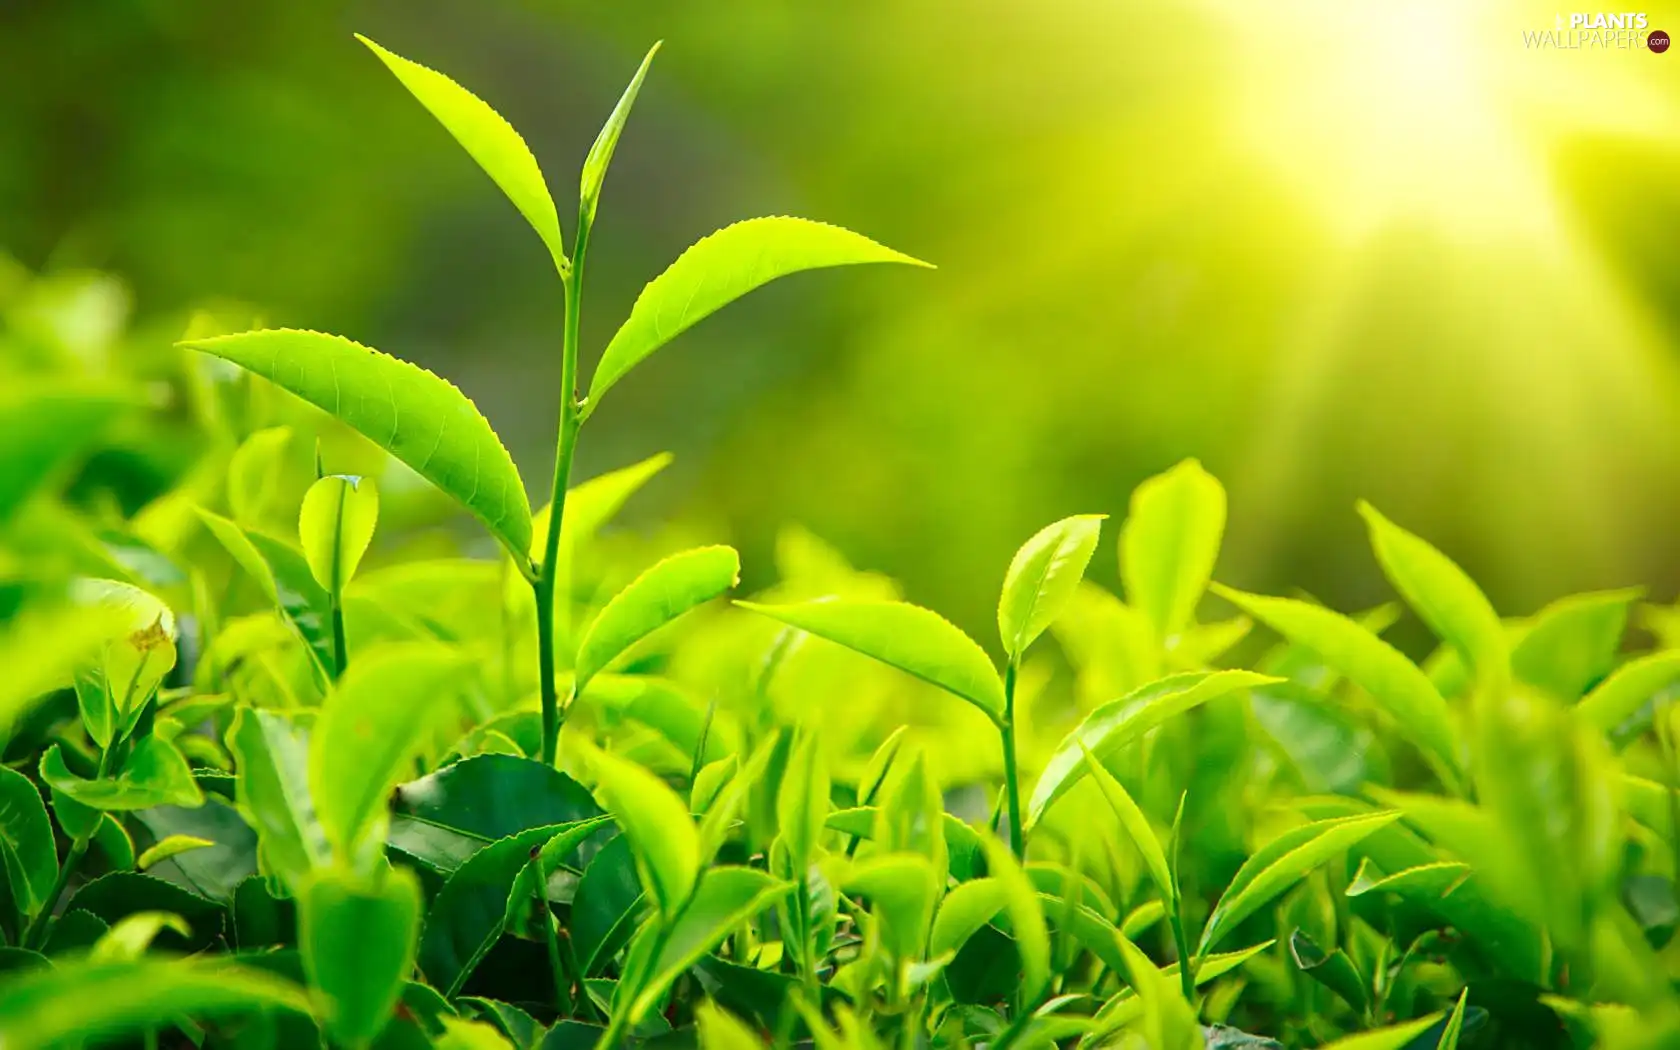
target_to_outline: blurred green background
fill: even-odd
[[[1515,615],[1570,590],[1643,583],[1665,601],[1680,587],[1680,550],[1671,539],[1680,501],[1680,52],[1525,47],[1524,32],[1554,28],[1552,6],[1443,0],[915,0],[659,2],[12,0],[0,4],[0,245],[19,265],[0,269],[0,296],[27,270],[54,275],[56,292],[28,308],[75,317],[74,336],[95,345],[131,322],[140,339],[167,343],[201,302],[245,302],[268,321],[340,332],[445,373],[478,401],[512,448],[536,500],[546,499],[559,370],[560,292],[540,244],[488,180],[350,35],[358,30],[467,84],[521,128],[563,200],[599,124],[649,43],[666,41],[617,156],[591,253],[584,347],[595,356],[642,285],[693,239],[739,217],[784,212],[838,222],[939,265],[929,273],[864,268],[786,281],[710,319],[624,383],[585,434],[579,478],[670,448],[677,464],[632,506],[631,525],[675,517],[744,549],[749,584],[766,581],[776,530],[797,521],[979,632],[1013,548],[1043,523],[1073,512],[1122,513],[1137,481],[1194,455],[1227,484],[1231,518],[1219,578],[1263,591],[1300,586],[1345,609],[1387,597],[1352,506],[1362,496],[1452,553]],[[1648,9],[1652,26],[1680,31],[1680,5]],[[1113,544],[1094,571],[1112,582]]]

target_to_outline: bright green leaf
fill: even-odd
[[[278,609],[308,648],[315,670],[317,682],[323,689],[335,665],[330,625],[331,609],[330,596],[316,581],[302,552],[283,541],[263,533],[243,529],[232,521],[201,508],[196,508],[200,520],[240,567],[257,582],[265,597]]]
[[[750,291],[779,277],[804,270],[862,263],[887,262],[928,265],[840,227],[791,217],[768,217],[743,221],[721,229],[694,244],[639,294],[630,315],[607,346],[593,376],[588,396],[591,410],[611,386],[639,362],[698,321]]]
[[[1176,908],[1174,882],[1164,849],[1145,815],[1122,785],[1088,750],[1083,750],[1086,767],[1145,863],[1146,868],[1163,902],[1170,903]]]
[[[1441,1020],[1442,1014],[1436,1013],[1423,1018],[1396,1025],[1352,1035],[1325,1045],[1321,1050],[1403,1050],[1412,1040],[1432,1027]]]
[[[958,950],[976,933],[1004,909],[1008,893],[1004,884],[996,878],[984,877],[959,884],[945,895],[939,906],[929,939],[929,954],[934,958]]]
[[[1222,485],[1195,460],[1189,459],[1138,486],[1132,494],[1129,513],[1120,533],[1120,566],[1127,602],[1145,614],[1155,629],[1159,644],[1169,644],[1189,625],[1216,562],[1226,520],[1226,498]]]
[[[1464,1017],[1469,988],[1465,988],[1461,993],[1449,1018],[1447,1024],[1437,1045],[1436,1050],[1457,1050],[1464,1024]]]
[[[791,891],[793,885],[777,880],[760,870],[734,866],[710,868],[701,880],[692,900],[661,940],[660,950],[636,988],[636,996],[629,1009],[632,1022],[642,1020],[673,981],[735,930]]]
[[[1325,664],[1367,692],[1411,740],[1452,776],[1460,767],[1456,740],[1446,702],[1421,670],[1399,651],[1351,619],[1329,609],[1303,601],[1248,594],[1215,585],[1216,592],[1299,647],[1315,651]]]
[[[1057,745],[1034,787],[1025,820],[1028,829],[1036,825],[1050,805],[1084,776],[1086,750],[1101,760],[1152,729],[1201,704],[1234,691],[1272,683],[1278,679],[1245,671],[1186,672],[1163,678],[1094,710]]]
[[[35,785],[24,775],[8,767],[0,766],[0,854],[4,861],[4,872],[12,899],[26,918],[33,918],[49,901],[59,870],[54,835],[40,794]]]
[[[299,532],[306,561],[316,582],[330,594],[339,594],[353,576],[372,539],[377,521],[379,505],[377,487],[371,478],[331,475],[318,479],[305,494],[299,518]]]
[[[236,757],[235,799],[240,813],[257,833],[267,864],[289,885],[297,887],[309,871],[326,860],[329,850],[308,791],[309,732],[298,720],[282,712],[240,708],[227,735],[228,750]]]
[[[416,471],[473,513],[517,557],[523,558],[532,541],[531,515],[524,488],[512,459],[478,409],[453,385],[428,371],[341,337],[306,331],[281,329],[256,331],[187,342],[185,346],[231,361],[273,382],[343,421]]]
[[[820,843],[830,808],[830,779],[825,756],[816,734],[807,734],[793,752],[781,780],[777,801],[778,832],[787,849],[791,868],[795,873],[804,872],[810,864]]]
[[[847,893],[862,895],[872,903],[882,942],[892,954],[901,959],[918,959],[927,935],[941,879],[927,857],[911,853],[877,853],[854,865],[841,882]]]
[[[700,839],[686,805],[668,786],[642,766],[605,752],[597,752],[592,763],[603,801],[629,839],[643,883],[668,921],[693,891],[700,869]]]
[[[580,222],[586,230],[593,222],[602,186],[616,146],[652,62],[660,47],[656,42],[648,52],[598,135],[585,159],[580,180]]]
[[[227,501],[233,520],[248,528],[260,527],[281,479],[282,457],[293,433],[289,426],[276,426],[254,431],[235,450],[229,460],[227,470]]]
[[[1025,543],[1016,554],[1006,574],[998,608],[998,624],[1005,651],[1017,658],[1065,610],[1081,580],[1096,548],[1104,515],[1082,515],[1063,519],[1044,528]]]
[[[871,657],[946,690],[976,706],[996,720],[1002,717],[1005,705],[1002,684],[990,659],[970,637],[934,612],[904,602],[827,599],[792,605],[769,605],[740,601],[735,604]]]
[[[1536,614],[1511,649],[1510,661],[1516,679],[1544,690],[1558,699],[1573,703],[1614,668],[1631,605],[1644,593],[1637,587],[1570,596],[1552,603]]]
[[[726,546],[708,546],[676,554],[655,563],[612,598],[592,622],[579,644],[575,670],[577,687],[580,691],[590,679],[636,642],[695,607],[726,592],[739,581],[739,558],[734,549]]]
[[[191,936],[190,926],[180,915],[158,911],[143,911],[126,916],[110,927],[99,939],[90,952],[89,959],[98,962],[126,961],[140,958],[150,946],[159,933],[168,928],[183,937]]]
[[[501,189],[543,241],[562,276],[569,271],[557,211],[537,161],[518,132],[490,106],[446,76],[388,51],[359,33],[356,38],[371,49],[424,107],[433,115]]]
[[[1680,650],[1665,650],[1634,659],[1620,667],[1582,699],[1575,709],[1579,718],[1607,734],[1638,713],[1641,708],[1658,694],[1680,682]]]
[[[139,870],[143,871],[160,862],[191,851],[216,846],[215,841],[199,837],[185,834],[168,836],[142,852],[137,859],[136,866]]]
[[[1287,831],[1254,853],[1240,868],[1227,887],[1205,925],[1197,953],[1204,956],[1228,932],[1322,864],[1399,818],[1399,811],[1386,812],[1313,822]]]
[[[156,736],[148,736],[138,741],[122,767],[115,775],[87,781],[68,770],[57,743],[47,750],[40,762],[41,778],[57,792],[62,792],[78,803],[97,810],[136,810],[158,805],[196,806],[202,802],[203,796],[184,757],[174,745]]]
[[[1029,1007],[1036,1006],[1048,988],[1050,979],[1050,944],[1047,926],[1037,892],[1007,846],[990,835],[982,835],[989,874],[1004,887],[1006,911],[1009,915],[1012,935],[1022,962],[1021,991],[1022,1003]]]

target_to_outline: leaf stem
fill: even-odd
[[[572,270],[565,282],[565,315],[562,348],[561,408],[548,524],[542,558],[534,586],[538,624],[539,670],[543,733],[543,761],[551,766],[555,763],[562,715],[556,685],[554,642],[555,589],[560,536],[575,447],[582,422],[577,383],[582,287],[589,232],[588,223],[580,221],[572,258]]]
[[[1018,657],[1011,656],[1005,674],[1005,713],[1000,729],[1004,760],[1004,770],[1009,826],[1009,840],[1012,851],[1017,859],[1024,858],[1024,841],[1021,818],[1015,727],[1015,691],[1018,674]]]
[[[341,593],[335,590],[331,596],[331,620],[333,647],[336,675],[341,678],[347,669],[348,655],[347,640]]]
[[[58,904],[75,870],[88,848],[89,838],[79,838],[74,840],[42,907],[20,938],[20,946],[37,950],[44,943],[47,931]]]

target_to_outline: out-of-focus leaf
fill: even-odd
[[[260,528],[280,481],[283,454],[292,436],[292,429],[287,426],[276,426],[254,431],[233,452],[228,462],[226,486],[228,506],[234,521],[248,528]]]
[[[1363,1014],[1367,1008],[1369,997],[1364,980],[1345,952],[1338,948],[1328,951],[1321,947],[1303,930],[1297,929],[1291,936],[1289,944],[1291,956],[1301,970],[1332,991],[1357,1012]]]
[[[1152,1050],[1204,1050],[1205,1039],[1192,1007],[1185,1000],[1177,984],[1168,980],[1143,952],[1122,936],[1118,941],[1126,962],[1130,981],[1142,1006],[1141,1026],[1145,1043]]]
[[[778,277],[805,270],[852,264],[886,262],[928,265],[840,227],[791,217],[769,217],[748,220],[730,225],[696,242],[639,294],[630,315],[606,347],[593,375],[588,396],[590,409],[631,368],[698,321],[745,294]]]
[[[1084,776],[1086,751],[1103,759],[1161,724],[1209,700],[1235,691],[1278,681],[1274,678],[1245,671],[1188,672],[1163,678],[1094,710],[1057,745],[1041,773],[1030,799],[1025,820],[1028,829],[1035,825],[1051,804]]]
[[[926,857],[909,853],[879,853],[854,865],[841,882],[847,892],[861,895],[869,900],[881,929],[880,936],[883,944],[899,959],[919,958],[931,921],[938,888],[935,870]]]
[[[755,1032],[739,1019],[710,1002],[702,1002],[696,1010],[700,1050],[764,1050],[765,1044]]]
[[[1385,812],[1314,822],[1286,831],[1257,851],[1244,863],[1228,885],[1205,925],[1197,953],[1204,954],[1216,945],[1223,936],[1257,910],[1297,883],[1318,866],[1357,843],[1362,839],[1399,818],[1399,811]]]
[[[97,962],[105,962],[137,959],[143,955],[160,932],[168,928],[183,937],[191,937],[191,929],[184,919],[171,913],[151,911],[135,913],[125,917],[109,928],[96,943],[90,953],[90,960]]]
[[[1467,987],[1460,995],[1450,1016],[1439,1041],[1436,1045],[1436,1050],[1457,1050],[1464,1025],[1465,1011],[1469,991]]]
[[[82,805],[99,810],[137,810],[159,805],[195,806],[203,802],[203,795],[184,758],[174,745],[156,736],[149,736],[139,740],[116,775],[94,781],[78,777],[67,768],[57,743],[47,750],[40,763],[41,778],[57,792],[61,792]]]
[[[345,422],[460,502],[518,557],[523,558],[531,543],[531,516],[523,484],[509,454],[477,408],[455,386],[421,368],[337,336],[281,328],[189,341],[185,346],[231,361],[273,382]]]
[[[212,957],[166,961],[146,956],[136,960],[83,961],[9,980],[5,996],[0,998],[0,1046],[42,1048],[63,1045],[67,1040],[108,1039],[167,1024],[182,1016],[209,1018],[276,1010],[307,1014],[310,1008],[301,988],[275,976]]]
[[[460,654],[423,643],[402,643],[371,651],[353,664],[324,702],[311,733],[308,772],[309,793],[325,836],[338,855],[363,872],[382,854],[388,820],[387,799],[406,771],[426,735],[436,724],[438,713],[452,706],[456,685],[471,665]]]
[[[1346,1037],[1325,1045],[1324,1050],[1402,1050],[1415,1038],[1438,1023],[1444,1015],[1437,1013],[1424,1018],[1384,1028],[1376,1029]]]
[[[738,582],[740,563],[736,551],[728,546],[710,546],[683,552],[659,561],[631,582],[606,605],[590,625],[579,644],[575,668],[577,688],[580,692],[591,678],[632,645],[689,610],[728,591]]]
[[[777,802],[779,834],[787,849],[791,871],[802,872],[810,865],[823,834],[831,805],[828,767],[817,736],[809,733],[794,750],[780,785]]]
[[[1037,1005],[1050,985],[1050,942],[1044,914],[1036,891],[1009,849],[994,837],[987,835],[982,837],[989,873],[1004,889],[1005,907],[1010,920],[1011,932],[1022,961],[1021,1002],[1029,1007]]]
[[[1060,520],[1039,531],[1018,550],[1005,576],[998,608],[998,626],[1005,651],[1016,658],[1063,612],[1082,579],[1097,544],[1104,515],[1081,515]]]
[[[693,890],[699,871],[700,841],[687,807],[671,789],[643,767],[608,753],[598,752],[593,756],[594,768],[606,806],[623,829],[634,854],[642,882],[668,922]]]
[[[45,806],[35,785],[26,777],[12,769],[0,766],[0,858],[12,900],[25,918],[33,918],[48,904],[59,870],[55,840]]]
[[[996,721],[1002,718],[1005,705],[1002,684],[990,659],[972,639],[936,613],[907,603],[837,599],[776,606],[740,601],[736,604],[873,658],[944,689],[980,708]]]
[[[153,876],[130,872],[105,874],[87,883],[77,890],[66,907],[66,913],[82,909],[113,927],[128,916],[146,912],[161,912],[180,916],[191,929],[191,936],[184,939],[172,935],[164,934],[164,943],[171,949],[198,949],[213,943],[222,931],[224,909],[219,904],[172,883]]]
[[[1139,485],[1132,494],[1129,512],[1120,534],[1120,565],[1127,601],[1145,615],[1155,630],[1158,644],[1168,645],[1187,627],[1214,569],[1227,517],[1224,488],[1192,458]]]
[[[377,487],[371,478],[328,475],[317,480],[305,493],[299,517],[299,531],[304,557],[315,580],[329,595],[339,593],[354,575],[372,539],[377,522],[379,502]]]
[[[1637,714],[1640,709],[1655,696],[1680,682],[1680,650],[1666,650],[1636,658],[1618,668],[1581,700],[1575,709],[1580,720],[1607,734]]]
[[[541,238],[561,275],[569,270],[556,208],[540,169],[528,146],[515,129],[487,104],[443,74],[396,55],[358,33],[357,39],[370,48],[493,180]]]
[[[403,983],[414,963],[422,902],[420,885],[411,872],[392,868],[369,878],[342,868],[328,868],[316,872],[306,881],[299,898],[299,937],[304,966],[312,987],[323,1001],[327,1029],[334,1039],[350,1046],[366,1046],[385,1026],[401,994]]]
[[[1095,780],[1102,794],[1145,863],[1146,868],[1163,902],[1175,902],[1177,896],[1172,875],[1165,852],[1147,818],[1119,781],[1087,750],[1084,755],[1089,773]]]
[[[1608,674],[1615,665],[1631,604],[1642,596],[1642,589],[1631,588],[1571,596],[1552,603],[1538,612],[1511,649],[1510,658],[1515,678],[1565,701],[1575,701]]]
[[[945,895],[938,908],[929,940],[929,954],[936,958],[948,952],[956,952],[981,928],[988,924],[1004,907],[1007,894],[1004,885],[996,878],[982,877],[958,885]]]
[[[1372,546],[1387,577],[1412,608],[1441,639],[1454,647],[1484,685],[1496,693],[1509,677],[1509,655],[1504,628],[1491,604],[1469,576],[1451,559],[1419,537],[1395,525],[1368,504],[1361,502],[1358,509],[1367,522]]]
[[[331,608],[330,597],[315,580],[301,551],[274,537],[240,528],[234,522],[199,507],[197,513],[206,527],[242,569],[256,581],[265,596],[284,616],[309,648],[319,682],[322,686],[335,667],[330,624]]]

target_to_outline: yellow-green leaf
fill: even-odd
[[[779,277],[804,270],[862,263],[892,262],[923,266],[928,265],[838,226],[789,217],[767,217],[743,221],[724,228],[695,243],[640,293],[628,318],[609,343],[594,373],[587,400],[592,411],[606,391],[643,359],[700,320],[748,292]]]
[[[216,846],[217,842],[197,836],[179,834],[166,837],[141,853],[136,862],[136,867],[143,871],[162,861],[193,850]]]
[[[401,994],[403,983],[413,968],[421,915],[421,893],[418,880],[409,870],[392,868],[365,877],[336,867],[316,873],[305,885],[299,899],[298,937],[304,968],[326,1014],[326,1028],[336,1042],[346,1046],[366,1046],[384,1028]]]
[[[269,380],[343,421],[419,473],[474,514],[517,557],[524,558],[532,542],[531,514],[524,487],[512,459],[488,423],[471,401],[450,383],[428,371],[342,337],[303,330],[276,329],[187,341],[181,345],[233,362]]]
[[[330,594],[339,594],[353,576],[373,537],[377,521],[379,505],[377,487],[371,478],[331,475],[318,479],[305,494],[299,516],[299,533],[305,558],[315,581]]]
[[[1142,612],[1154,627],[1159,644],[1168,644],[1188,626],[1216,563],[1226,521],[1226,496],[1220,483],[1192,458],[1139,485],[1132,494],[1129,513],[1120,535],[1120,564],[1127,602]]]
[[[541,238],[562,275],[569,271],[556,207],[536,159],[519,133],[497,111],[445,75],[388,51],[359,33],[356,38],[369,47],[496,183]]]
[[[663,915],[671,918],[693,891],[700,866],[700,839],[686,805],[666,784],[640,765],[605,752],[595,752],[593,764],[602,800],[628,836],[642,881]]]
[[[1021,996],[1023,1005],[1035,1007],[1048,988],[1050,977],[1050,943],[1047,925],[1037,892],[1008,847],[988,833],[981,836],[990,877],[996,879],[1004,889],[1005,908],[1009,916],[1014,941],[1021,958],[1022,968]]]
[[[739,557],[733,548],[719,545],[699,548],[670,556],[650,567],[612,598],[592,622],[580,642],[575,667],[576,688],[580,693],[589,680],[632,645],[691,609],[730,590],[739,580]]]
[[[994,666],[979,645],[951,623],[930,610],[903,602],[826,599],[798,604],[770,605],[741,601],[735,604],[871,657],[939,687],[971,703],[996,720],[1002,719],[1005,703],[1002,685]]]
[[[1060,520],[1039,531],[1018,550],[1006,574],[998,608],[999,632],[1006,652],[1017,658],[1065,610],[1083,576],[1098,542],[1101,526],[1107,515],[1081,515]]]
[[[1119,781],[1087,750],[1083,750],[1086,767],[1145,863],[1145,867],[1156,887],[1162,902],[1171,903],[1176,909],[1174,884],[1166,853],[1147,818]]]
[[[616,146],[651,64],[661,45],[656,42],[648,52],[592,145],[583,165],[580,181],[580,221],[586,229],[593,222],[602,186]]]

